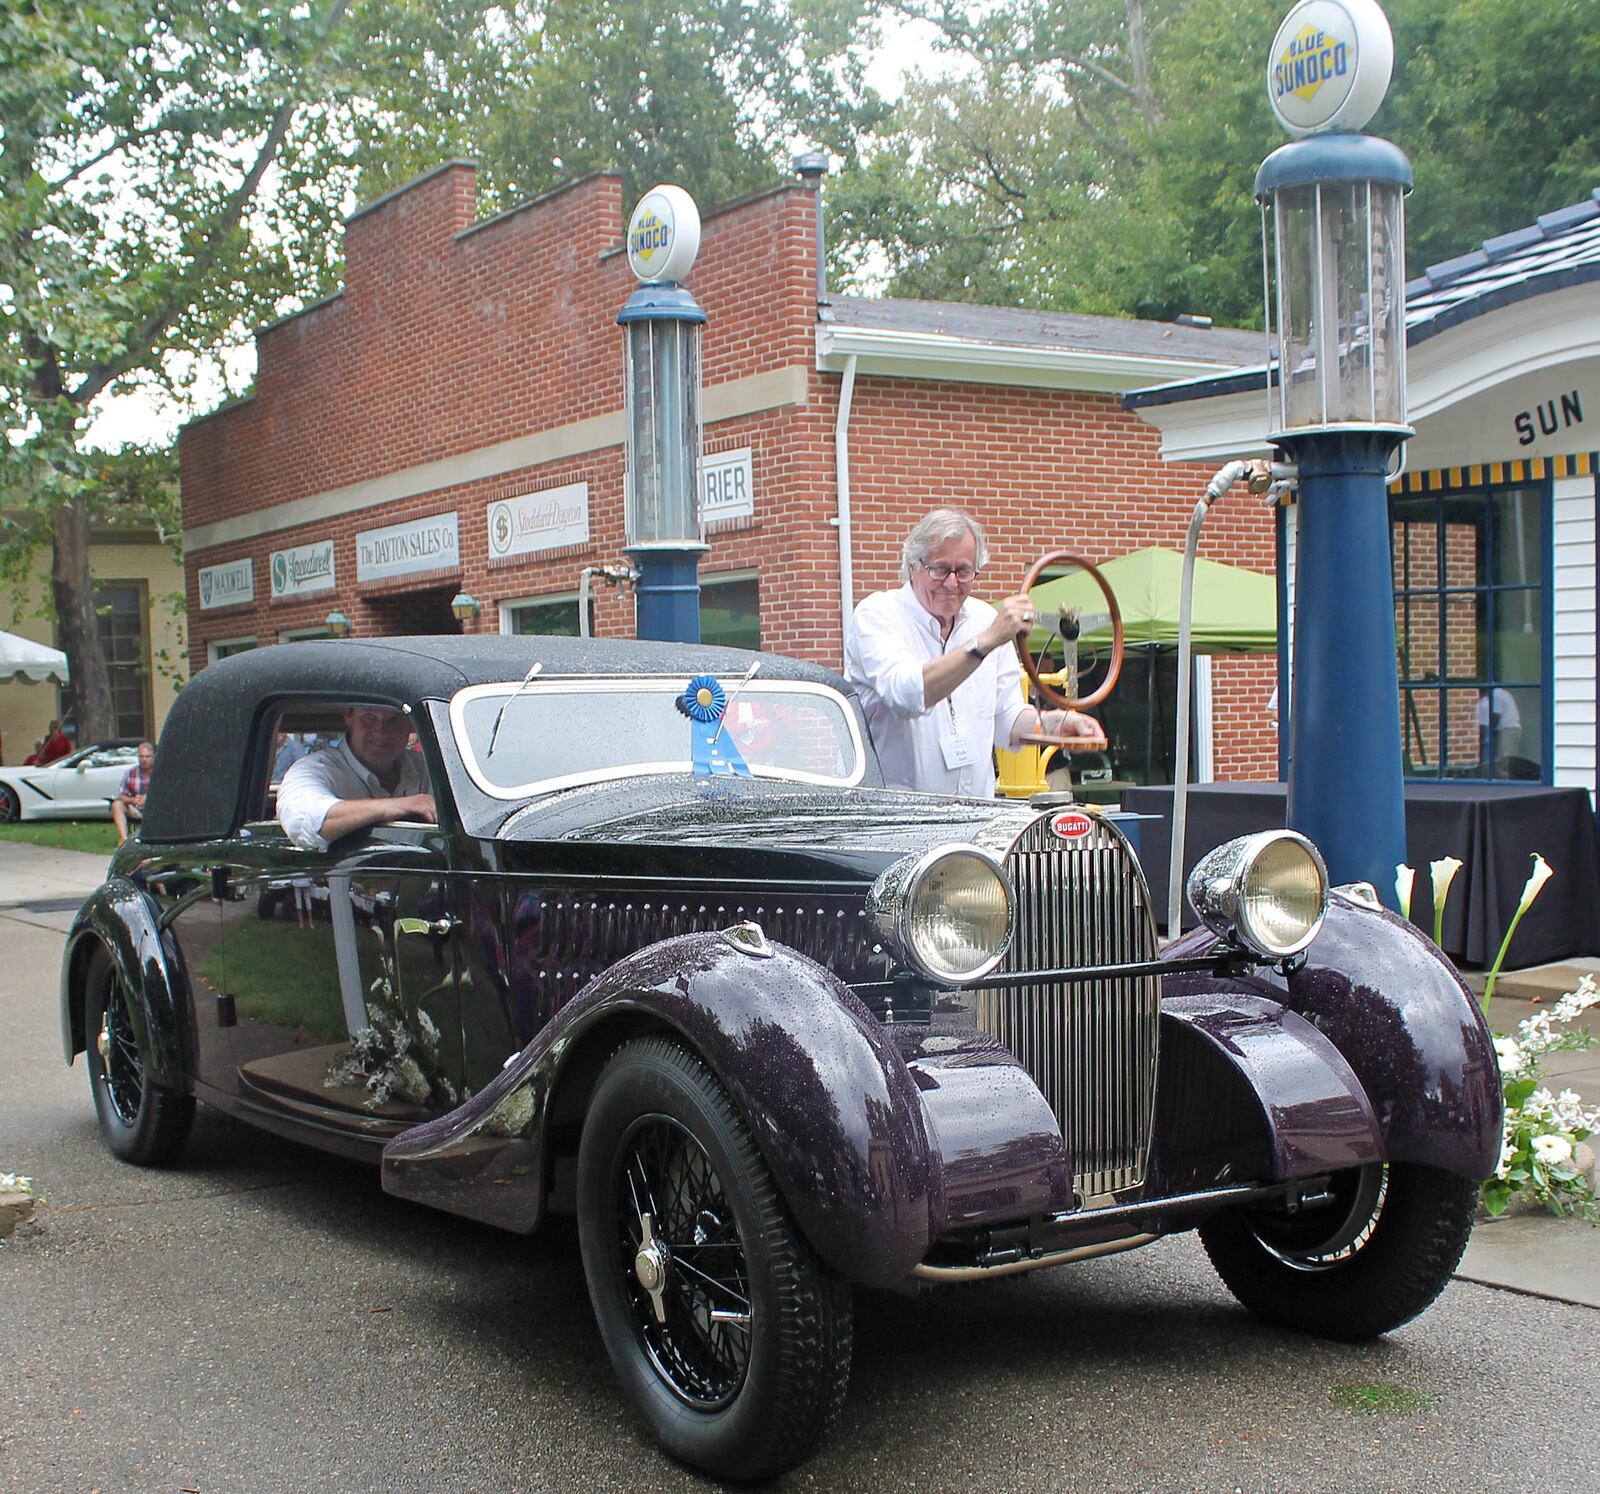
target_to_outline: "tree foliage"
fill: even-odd
[[[1261,319],[1260,228],[1251,183],[1259,160],[1284,141],[1264,96],[1267,53],[1285,0],[1018,0],[968,5],[959,0],[903,0],[896,8],[934,21],[946,50],[967,64],[957,77],[916,83],[863,152],[863,166],[834,186],[831,210],[836,272],[862,277],[887,267],[890,293],[1166,318],[1190,310],[1246,326]],[[1393,139],[1412,156],[1419,185],[1408,207],[1409,263],[1416,269],[1586,195],[1596,183],[1600,110],[1591,84],[1600,44],[1598,0],[1554,0],[1538,6],[1508,5],[1501,0],[1386,0],[1396,42],[1395,74],[1386,104],[1368,128]]]

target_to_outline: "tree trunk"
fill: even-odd
[[[58,507],[53,514],[52,594],[57,620],[59,644],[68,657],[71,678],[65,689],[67,717],[77,724],[77,743],[84,746],[111,735],[112,717],[109,679],[95,608],[89,556],[89,519],[82,498]]]

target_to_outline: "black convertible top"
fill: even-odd
[[[812,681],[853,695],[843,678],[819,666],[782,656],[722,647],[619,639],[588,639],[534,635],[444,635],[347,640],[316,640],[266,646],[221,660],[200,671],[179,693],[162,731],[140,838],[150,842],[206,840],[228,836],[239,822],[252,736],[269,701],[287,696],[328,702],[385,701],[414,706],[426,699],[446,699],[468,685],[519,680],[536,660],[544,678],[567,676],[642,677],[712,672],[723,676],[740,675],[759,657],[764,678]]]

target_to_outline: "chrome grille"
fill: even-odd
[[[1159,977],[1145,976],[1036,985],[979,992],[978,1022],[1021,1061],[1053,1108],[1073,1162],[1075,1187],[1080,1199],[1092,1200],[1142,1183],[1152,1127],[1157,1049]],[[1030,823],[1005,852],[1004,862],[1017,894],[1015,939],[1000,969],[1008,974],[1042,969],[1124,964],[1154,959],[1157,947],[1147,885],[1126,840],[1113,826],[1096,819],[1087,834],[1067,841],[1054,836],[1049,812]]]

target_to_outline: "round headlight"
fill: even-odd
[[[976,846],[944,846],[924,855],[904,858],[881,875],[869,898],[869,910],[880,933],[893,952],[929,980],[943,984],[967,983],[991,972],[1004,956],[1012,932],[1013,906],[1011,886],[997,862]]]
[[[1327,873],[1319,852],[1307,838],[1290,831],[1267,831],[1234,840],[1213,850],[1196,865],[1188,881],[1188,897],[1198,916],[1213,931],[1275,960],[1300,952],[1316,937],[1326,914],[1328,892]]]

